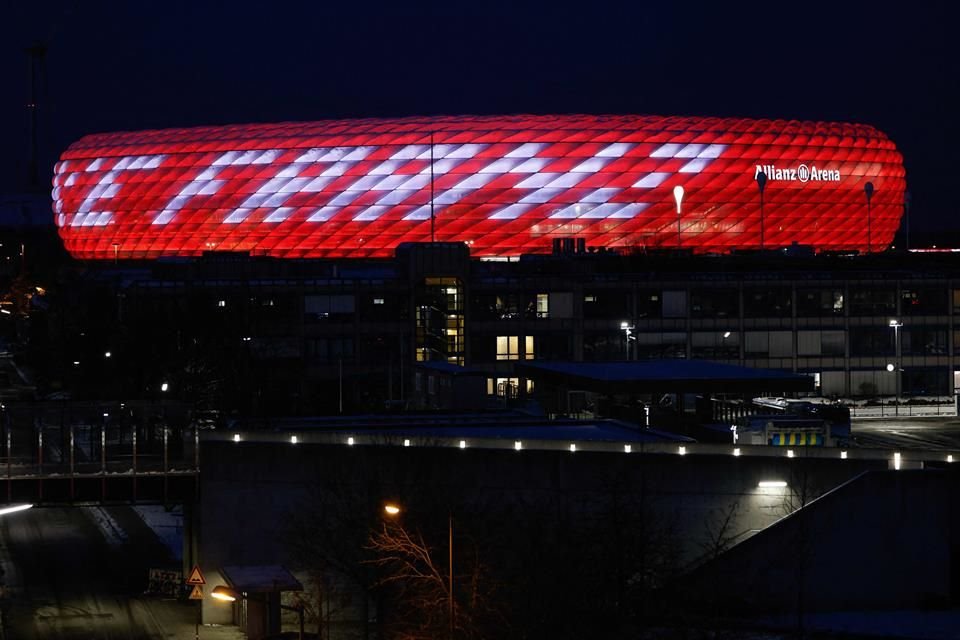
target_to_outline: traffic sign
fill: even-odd
[[[186,581],[186,585],[202,585],[206,583],[203,575],[198,565],[194,565],[194,566]]]
[[[189,598],[191,600],[200,600],[204,599],[202,587],[199,585],[194,585]]]

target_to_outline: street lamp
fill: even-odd
[[[764,191],[768,178],[764,171],[759,171],[756,176],[756,180],[759,192],[760,200],[760,250],[764,251]]]
[[[676,202],[677,212],[677,234],[678,241],[677,243],[678,249],[681,248],[681,207],[684,194],[684,189],[682,185],[678,185],[674,187],[673,192],[674,198]]]
[[[629,344],[632,337],[632,332],[635,327],[631,325],[626,321],[622,321],[620,324],[620,329],[624,331],[625,337],[625,356],[627,361],[631,360],[630,359],[630,346]]]
[[[894,329],[895,337],[895,365],[892,370],[888,363],[888,371],[894,371],[896,376],[895,383],[896,400],[895,405],[895,414],[899,415],[900,386],[901,358],[902,360],[899,334],[899,330],[902,326],[902,322],[897,319],[889,319],[889,326]]]
[[[453,582],[453,525],[452,514],[448,514],[448,565],[449,569],[448,580],[448,631],[450,640],[452,640],[454,627],[455,617]],[[402,510],[400,506],[394,503],[388,503],[384,505],[384,511],[388,517],[395,517],[399,515]]]
[[[241,593],[223,585],[219,585],[213,588],[211,595],[212,598],[225,602],[234,602],[239,599],[244,600],[250,599]],[[292,606],[279,604],[280,609],[284,610],[293,611],[298,614],[299,629],[298,636],[299,640],[303,640],[304,634],[304,607],[301,601],[297,606]]]
[[[864,192],[866,197],[868,214],[867,227],[868,235],[867,252],[870,253],[872,246],[871,223],[871,201],[874,190],[874,186],[872,182],[868,181],[864,186]]]

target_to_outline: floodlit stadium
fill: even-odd
[[[56,165],[52,192],[56,222],[67,249],[77,258],[115,259],[193,256],[217,250],[283,257],[388,257],[401,242],[465,242],[474,257],[505,257],[550,252],[555,239],[581,237],[588,246],[624,252],[679,248],[708,253],[807,245],[818,251],[881,251],[888,247],[899,225],[906,185],[902,157],[890,140],[875,128],[858,124],[683,117],[578,115],[378,119],[225,126],[88,135],[69,147]]]

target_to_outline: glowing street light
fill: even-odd
[[[678,185],[674,187],[673,192],[674,198],[676,202],[677,212],[677,239],[678,237],[677,247],[681,248],[681,218],[682,202],[684,195],[684,189],[682,185]]]
[[[227,602],[235,602],[241,595],[227,587],[222,585],[218,585],[212,590],[211,596],[215,599]]]
[[[629,361],[630,359],[630,341],[632,338],[632,331],[634,330],[634,326],[630,325],[630,323],[626,321],[622,321],[620,324],[620,329],[624,332],[625,338],[624,345],[625,343],[625,359]]]
[[[895,364],[887,364],[887,372],[895,372],[895,391],[896,395],[895,410],[895,415],[899,414],[901,367],[900,369],[901,358],[901,353],[899,333],[899,329],[903,326],[902,322],[897,319],[890,319],[888,325],[894,330]]]
[[[448,516],[448,564],[449,570],[448,581],[448,604],[449,638],[452,640],[455,618],[453,582],[453,525],[452,514]],[[400,514],[402,510],[400,506],[394,503],[386,503],[384,506],[384,511],[389,517],[394,517]]]

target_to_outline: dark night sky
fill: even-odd
[[[173,126],[371,116],[481,113],[635,113],[763,117],[864,122],[886,131],[906,158],[914,230],[960,230],[956,171],[948,151],[960,147],[960,56],[951,44],[957,27],[947,1],[869,2],[769,0],[765,2],[573,2],[529,3],[502,1],[407,3],[378,0],[335,3],[166,1],[66,2],[8,0],[0,15],[0,193],[24,188],[28,133],[26,47],[38,41],[48,45],[45,86],[41,86],[41,179],[47,184],[56,155],[72,141],[91,132]]]

